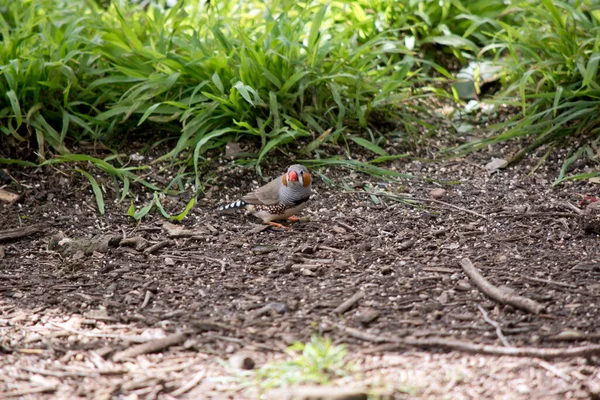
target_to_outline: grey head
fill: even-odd
[[[295,164],[288,167],[287,171],[281,178],[281,185],[279,189],[279,199],[282,204],[286,204],[295,205],[300,204],[308,200],[311,194],[311,190],[312,178],[310,173],[305,166],[299,164]]]

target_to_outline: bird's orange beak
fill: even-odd
[[[288,174],[288,180],[293,181],[298,181],[298,176],[296,172],[294,171],[290,171]]]

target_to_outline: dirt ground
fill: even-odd
[[[444,162],[398,161],[392,168],[418,176],[414,179],[385,182],[363,174],[341,169],[319,169],[334,185],[315,178],[314,195],[300,222],[289,222],[294,230],[264,229],[258,221],[241,213],[217,214],[214,208],[259,186],[254,170],[222,164],[207,193],[180,225],[169,225],[157,212],[137,223],[127,216],[128,201],[119,202],[111,179],[98,174],[105,188],[106,216],[99,217],[88,180],[62,166],[36,170],[6,169],[20,184],[5,187],[22,195],[14,204],[0,203],[0,231],[35,226],[39,231],[0,244],[0,398],[44,399],[91,398],[147,399],[254,398],[257,392],[241,387],[228,360],[244,351],[259,367],[270,360],[284,358],[283,350],[295,340],[306,341],[316,332],[348,345],[357,375],[333,383],[338,385],[363,384],[388,398],[509,399],[600,398],[600,358],[596,355],[550,359],[486,355],[443,348],[434,341],[457,340],[471,344],[566,349],[600,343],[600,249],[598,236],[583,232],[577,210],[582,195],[598,195],[598,185],[583,181],[551,187],[560,167],[559,159],[549,160],[530,177],[529,170],[538,160],[535,156],[514,167],[491,174],[485,168],[491,154]],[[504,286],[546,307],[537,315],[488,299],[460,267],[465,257],[496,287]],[[60,230],[67,238],[107,240],[93,249],[75,247],[69,252],[48,244]],[[168,337],[169,342],[146,354],[120,353],[150,340]],[[423,199],[413,207],[382,194],[372,198],[364,189]],[[364,295],[344,313],[333,310],[358,292]],[[432,345],[408,346],[388,338],[433,340]],[[163,198],[166,208],[182,211],[185,199]],[[284,161],[264,174],[274,176],[284,167]],[[425,181],[422,177],[457,183],[447,184]],[[142,205],[149,199],[141,197],[135,204]],[[579,165],[580,173],[591,166]]]

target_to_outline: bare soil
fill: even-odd
[[[214,208],[259,186],[254,170],[215,163],[216,177],[207,192],[181,224],[169,225],[157,212],[137,223],[127,216],[128,201],[118,202],[114,183],[105,176],[98,176],[105,191],[106,215],[99,217],[89,181],[64,166],[35,170],[7,169],[18,182],[5,188],[21,195],[13,204],[0,203],[0,231],[37,226],[40,232],[0,243],[0,352],[0,398],[57,399],[84,397],[96,399],[251,398],[257,395],[229,379],[237,374],[225,361],[245,351],[259,367],[270,360],[285,358],[284,350],[294,341],[308,341],[313,333],[320,333],[348,346],[358,374],[350,380],[395,398],[499,398],[522,399],[600,398],[599,356],[549,359],[471,354],[434,345],[416,347],[390,343],[389,338],[452,340],[503,347],[570,348],[600,343],[600,238],[584,232],[576,209],[583,195],[598,195],[598,186],[582,180],[551,187],[560,167],[560,159],[549,160],[532,175],[528,174],[537,157],[491,175],[484,167],[491,155],[476,155],[464,159],[441,162],[401,161],[392,168],[416,175],[417,179],[388,182],[347,170],[319,169],[334,185],[315,178],[314,196],[301,221],[288,223],[294,230],[264,229],[258,221],[241,213],[217,214]],[[459,264],[467,257],[490,283],[541,303],[546,309],[537,315],[489,300],[465,274]],[[75,246],[70,252],[55,243],[48,248],[52,237],[62,231],[66,238],[81,240],[114,240],[92,248]],[[147,340],[169,337],[174,341],[148,354],[114,356]],[[423,199],[435,195],[438,202],[420,201],[411,206],[385,196],[371,197],[364,189]],[[171,211],[182,211],[188,199],[165,197],[162,202]],[[341,315],[333,310],[360,290],[364,296]],[[284,161],[264,174],[274,176],[284,167]],[[165,246],[151,252],[143,250],[158,242]],[[148,199],[141,194],[135,205],[142,206]],[[122,238],[136,238],[127,245]]]

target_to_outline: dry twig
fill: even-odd
[[[535,314],[538,314],[546,308],[539,303],[531,299],[511,293],[495,286],[485,279],[468,258],[465,258],[460,261],[460,264],[467,276],[471,279],[481,292],[491,299],[501,304],[507,304],[519,309]]]
[[[571,382],[571,378],[566,374],[559,369],[543,361],[541,361],[537,364],[539,365],[543,368],[547,370],[556,376],[562,379],[566,382],[569,383]]]
[[[374,335],[362,332],[356,329],[347,327],[337,323],[327,322],[332,326],[355,338],[376,343],[390,342],[399,347],[433,348],[451,351],[460,351],[468,353],[489,355],[523,357],[535,357],[543,359],[550,359],[600,356],[600,345],[591,345],[568,348],[503,347],[488,345],[484,345],[456,340],[438,338],[418,339],[411,338],[389,337]]]
[[[51,393],[56,391],[56,386],[43,386],[41,387],[30,388],[17,390],[13,392],[8,392],[0,393],[0,399],[5,399],[13,397],[20,397],[31,394],[44,393]]]
[[[206,374],[206,370],[203,370],[198,373],[187,383],[176,390],[170,393],[172,396],[176,397],[181,395],[187,392],[192,389],[200,383],[205,376]]]
[[[165,247],[170,246],[174,243],[170,240],[165,240],[160,242],[159,242],[149,247],[144,250],[144,254],[151,254]]]
[[[484,219],[488,219],[488,216],[478,213],[469,209],[465,208],[449,203],[439,200],[435,199],[418,197],[408,197],[398,196],[391,193],[383,192],[378,192],[360,191],[358,190],[348,193],[359,194],[363,193],[369,195],[378,195],[402,201],[408,201],[412,200],[424,202],[430,202],[445,206],[446,207],[455,209],[459,211],[473,215]]]
[[[496,333],[498,337],[501,341],[505,347],[512,347],[504,335],[502,331],[499,323],[491,319],[481,305],[478,305],[478,309],[482,314],[485,321],[491,325],[496,329]]]
[[[360,290],[352,296],[346,300],[336,307],[333,311],[336,314],[343,314],[347,311],[361,299],[364,297],[364,291]]]
[[[530,277],[525,276],[524,278],[527,280],[534,282],[543,283],[569,288],[577,288],[577,286],[572,284],[545,279]]]
[[[557,217],[574,218],[578,218],[581,216],[577,213],[559,212],[531,212],[521,213],[515,212],[517,213],[506,213],[498,214],[491,216],[494,218],[525,218],[548,217],[553,218]]]
[[[431,202],[455,209],[462,212],[477,216],[484,219],[488,219],[488,216],[478,213],[469,209],[468,209],[454,205],[453,204],[438,200],[434,199],[427,198],[413,197],[407,197],[402,199],[407,200],[414,200],[427,202]]]
[[[160,351],[181,343],[185,340],[187,334],[174,334],[163,338],[154,340],[128,348],[115,354],[112,358],[114,362],[118,362],[128,358],[133,358],[141,355]]]
[[[33,225],[31,226],[27,226],[16,228],[4,230],[0,231],[0,242],[12,240],[29,236],[41,231],[42,229],[41,225]]]

